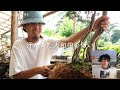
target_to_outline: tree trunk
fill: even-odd
[[[101,24],[102,20],[98,26],[99,27],[98,30],[97,29],[93,36],[89,44],[90,47],[87,48],[86,56],[88,61],[92,61],[91,58],[92,54],[91,56],[91,53],[93,49],[93,45],[103,32],[104,30],[101,26]],[[107,15],[107,11],[103,11],[103,15]]]

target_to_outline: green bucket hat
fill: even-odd
[[[45,24],[44,20],[43,22],[43,17],[41,11],[24,11],[23,14],[23,18],[22,22],[20,26],[21,26],[28,23],[38,23]]]

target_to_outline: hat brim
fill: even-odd
[[[20,27],[24,25],[24,24],[31,23],[39,23],[45,25],[45,23],[42,19],[41,21],[41,18],[31,18],[33,19],[29,19],[23,20],[23,22],[18,26]]]

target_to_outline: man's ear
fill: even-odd
[[[26,32],[25,26],[23,24],[23,30]]]

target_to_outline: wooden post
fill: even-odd
[[[14,42],[16,39],[16,31],[18,27],[18,24],[17,15],[18,17],[17,13],[18,15],[17,11],[11,11],[11,47],[12,47]]]
[[[73,34],[76,33],[76,14],[73,19]],[[75,50],[75,46],[73,44],[73,52]]]

